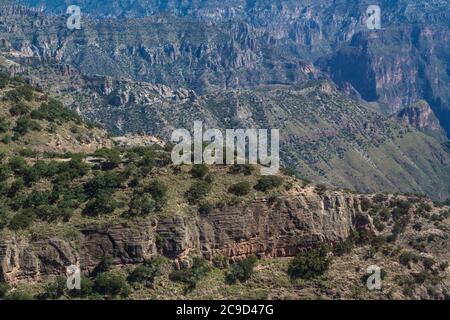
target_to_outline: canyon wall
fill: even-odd
[[[359,198],[351,194],[332,192],[320,195],[308,189],[295,191],[290,194],[272,201],[266,199],[256,200],[246,205],[225,206],[208,214],[189,217],[181,215],[166,218],[145,220],[138,224],[112,224],[108,226],[81,228],[78,241],[71,241],[56,237],[29,239],[17,235],[0,238],[0,279],[13,283],[24,281],[37,281],[64,274],[67,266],[76,264],[87,274],[93,272],[104,256],[112,256],[114,264],[122,266],[140,263],[154,255],[161,254],[171,259],[178,266],[188,265],[188,256],[192,254],[201,254],[204,258],[211,260],[218,255],[224,256],[231,261],[241,259],[251,254],[264,258],[293,256],[300,251],[317,245],[324,242],[333,243],[346,239],[350,234],[351,230],[365,228],[372,230],[371,218],[362,213]]]

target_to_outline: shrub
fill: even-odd
[[[52,173],[48,171],[48,167],[47,164],[43,161],[38,160],[32,167],[27,170],[24,176],[24,181],[26,185],[30,185],[33,183],[37,182],[41,179],[48,176],[49,172],[50,174]]]
[[[9,223],[10,212],[8,207],[5,206],[0,204],[0,230],[7,226]],[[0,201],[3,200],[0,195]]]
[[[210,184],[212,184],[213,183],[215,178],[213,174],[212,175],[211,173],[207,175],[204,179],[204,181]]]
[[[4,144],[9,144],[11,141],[11,136],[7,134],[1,139],[1,142]]]
[[[10,289],[10,287],[7,283],[1,282],[0,283],[0,299],[4,298],[7,294]]]
[[[11,176],[12,172],[9,166],[10,165],[2,164],[0,162],[0,181],[4,182],[5,181]]]
[[[93,274],[97,274],[106,272],[110,271],[113,264],[113,257],[109,255],[104,255],[98,265],[96,266],[93,272]]]
[[[8,193],[8,197],[12,198],[16,196],[24,187],[24,182],[22,178],[19,178],[15,180],[14,181],[9,188]]]
[[[36,191],[29,194],[24,204],[26,208],[35,208],[39,206],[48,204],[49,199],[49,195],[48,192],[44,192]]]
[[[29,101],[33,100],[34,96],[34,92],[33,88],[29,85],[26,84],[7,92],[8,93],[4,96],[9,100],[10,100],[18,102],[22,99]]]
[[[214,266],[221,269],[225,269],[229,267],[229,261],[227,257],[223,255],[219,254],[218,255],[214,255],[212,262]]]
[[[264,192],[278,187],[282,185],[283,181],[284,180],[280,177],[276,176],[262,176],[258,181],[254,188],[259,191],[260,191]]]
[[[291,167],[282,167],[281,170],[281,172],[285,175],[293,177],[296,177],[297,175],[297,173],[295,169]]]
[[[187,292],[191,291],[196,288],[198,282],[203,278],[210,272],[211,268],[205,259],[198,257],[194,257],[192,267],[189,269],[176,270],[172,272],[169,276],[170,280],[177,282],[181,282],[187,284],[186,290]]]
[[[203,179],[209,172],[209,169],[207,165],[203,164],[197,164],[193,166],[191,170],[191,175],[195,178]]]
[[[38,218],[43,221],[52,222],[56,221],[59,217],[64,217],[61,215],[65,213],[64,212],[56,207],[55,206],[47,205],[40,205],[35,211]],[[63,220],[67,220],[67,216],[66,218]]]
[[[348,254],[352,251],[354,244],[352,240],[351,239],[347,239],[347,240],[337,243],[333,249],[333,251],[334,255],[338,256],[342,256],[346,254]]]
[[[28,166],[24,158],[23,157],[15,156],[11,158],[10,159],[8,163],[8,164],[10,168],[15,174],[19,175],[23,175],[27,172],[28,168]]]
[[[81,157],[72,157],[72,159],[68,162],[66,162],[58,164],[58,168],[57,172],[62,175],[66,175],[69,180],[72,180],[77,178],[82,177],[88,173],[90,169],[89,165],[84,162]]]
[[[167,193],[168,189],[166,185],[160,181],[158,180],[153,180],[145,189],[146,192],[149,192],[155,201],[155,203],[156,209],[161,210],[164,206],[166,202]]]
[[[47,103],[43,103],[39,108],[35,110],[30,114],[33,119],[44,119],[48,121],[53,122],[56,120],[65,121],[63,122],[72,121],[78,122],[81,121],[81,117],[74,112],[68,109],[60,102],[51,98]]]
[[[19,135],[24,135],[31,130],[32,131],[39,131],[42,129],[40,125],[36,122],[25,116],[21,116],[16,122],[16,126],[12,130],[17,133]]]
[[[247,281],[252,275],[254,271],[254,268],[257,262],[256,256],[252,255],[242,260],[237,262],[232,265],[229,271],[226,275],[226,282],[231,283],[229,284],[235,283],[238,281],[243,282]]]
[[[5,88],[8,84],[9,83],[8,79],[6,79],[2,77],[0,77],[0,89],[1,89]]]
[[[106,215],[112,213],[118,206],[118,204],[111,193],[104,191],[102,191],[89,201],[83,211],[83,214],[90,216]]]
[[[87,196],[93,197],[97,196],[101,194],[106,194],[114,192],[120,185],[121,181],[120,177],[116,173],[112,172],[105,172],[103,173],[99,173],[84,185],[84,189]]]
[[[8,131],[9,129],[9,125],[10,125],[8,121],[5,118],[1,117],[0,118],[0,133],[4,133]]]
[[[231,166],[230,167],[228,172],[232,174],[243,174],[248,176],[252,174],[255,170],[254,166],[253,166],[249,164],[242,164],[244,165],[238,164],[234,164]]]
[[[250,192],[251,188],[250,183],[246,181],[242,182],[240,182],[230,186],[229,191],[231,193],[238,196],[244,196],[248,194]]]
[[[214,208],[214,206],[212,204],[208,203],[203,203],[199,208],[199,210],[198,210],[201,215],[207,215],[211,213]]]
[[[128,281],[132,283],[137,283],[135,282],[141,283],[148,287],[153,285],[153,283],[156,277],[162,274],[162,268],[166,263],[166,259],[160,256],[156,256],[147,261],[142,265],[135,268],[128,277]]]
[[[411,262],[416,263],[419,261],[420,257],[419,255],[412,251],[406,250],[404,252],[403,250],[399,256],[399,262],[403,265],[410,267]]]
[[[390,216],[391,216],[389,209],[385,208],[384,208],[379,212],[380,218],[384,221],[388,221]]]
[[[293,259],[289,265],[288,269],[288,273],[291,278],[295,279],[299,278],[304,279],[311,279],[321,275],[325,273],[328,269],[331,263],[331,258],[328,257],[329,250],[324,244],[319,248],[315,249],[304,252],[299,254]]]
[[[149,196],[145,194],[135,194],[130,201],[128,215],[131,216],[146,216],[153,211],[154,211],[155,207],[155,201]]]
[[[376,217],[373,219],[373,223],[376,229],[381,232],[382,231],[385,229],[385,225],[383,223],[380,219],[381,218]]]
[[[198,203],[198,201],[205,197],[209,192],[211,187],[209,186],[211,185],[204,181],[199,181],[194,183],[186,193],[185,195],[188,201],[192,204]]]
[[[365,197],[361,199],[361,210],[363,211],[367,211],[371,208],[372,204],[370,200],[371,199],[369,199]]]
[[[403,216],[403,217],[395,219],[395,223],[393,229],[393,234],[398,235],[404,232],[405,231],[410,219],[410,217],[408,216]]]
[[[130,291],[129,287],[124,276],[118,272],[110,271],[111,272],[106,272],[98,274],[95,280],[94,290],[97,292],[107,296],[111,296],[112,297],[120,295],[123,296],[127,296]]]
[[[9,228],[12,230],[18,230],[25,229],[29,227],[33,221],[35,217],[33,211],[29,210],[23,210],[13,216],[9,224]]]
[[[65,294],[66,287],[67,287],[66,283],[66,279],[64,277],[60,276],[52,283],[46,285],[44,289],[44,292],[38,296],[38,299],[47,300],[53,300],[57,299]]]
[[[20,99],[21,98],[26,99],[24,100],[30,101],[33,99],[34,95],[34,88],[29,85],[25,84],[19,87],[18,87],[14,90],[15,92],[16,97]]]
[[[23,102],[19,102],[15,104],[9,109],[10,114],[13,116],[19,116],[28,114],[30,112],[30,108],[24,103]]]
[[[105,170],[111,170],[119,166],[122,160],[120,152],[117,148],[109,149],[104,148],[99,150],[98,150],[93,154],[96,156],[105,158],[105,162],[103,163],[102,164],[102,169]]]
[[[34,300],[34,298],[32,294],[28,292],[21,290],[13,290],[15,291],[11,291],[6,295],[5,300]]]

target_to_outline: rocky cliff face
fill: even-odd
[[[77,35],[66,30],[63,16],[65,5],[64,1],[38,1],[26,0],[21,3],[42,8],[47,12],[60,14],[59,18],[50,18],[37,11],[27,12],[22,8],[2,10],[3,30],[0,40],[8,50],[14,50],[16,56],[52,59],[73,65],[84,73],[117,76],[125,75],[138,80],[203,91],[211,89],[249,87],[263,84],[299,82],[319,76],[321,70],[342,88],[353,86],[365,100],[381,102],[384,110],[392,114],[420,99],[425,99],[430,105],[444,128],[450,131],[449,83],[446,71],[449,38],[448,23],[448,3],[440,0],[402,1],[382,4],[382,30],[368,31],[365,27],[365,11],[370,1],[337,1],[331,5],[325,1],[280,1],[276,4],[270,1],[170,1],[162,3],[158,1],[129,1],[80,2],[84,12],[100,20],[83,20],[83,33]],[[134,37],[109,36],[124,33]]]
[[[92,272],[104,256],[112,256],[115,265],[138,264],[156,254],[162,254],[172,259],[176,265],[180,266],[188,264],[187,256],[197,252],[210,261],[217,255],[221,255],[232,261],[254,253],[261,258],[288,257],[324,242],[333,243],[346,239],[352,230],[366,229],[373,232],[372,220],[362,211],[359,196],[337,192],[328,192],[322,195],[317,194],[312,188],[296,190],[272,203],[266,199],[257,200],[245,206],[229,206],[214,210],[211,214],[190,218],[181,216],[156,220],[149,220],[135,225],[113,224],[101,227],[80,228],[80,237],[76,243],[56,237],[35,239],[25,239],[18,235],[7,237],[1,237],[0,252],[0,279],[13,283],[24,281],[38,281],[64,273],[67,266],[77,263],[86,274]]]
[[[441,127],[438,120],[431,109],[429,105],[424,101],[419,101],[413,105],[402,110],[396,115],[399,121],[405,125],[410,126],[429,132],[441,132]]]

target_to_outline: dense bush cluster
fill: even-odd
[[[71,111],[65,107],[62,103],[58,101],[53,99],[49,99],[49,101],[45,103],[41,104],[39,108],[32,111],[30,116],[34,119],[45,120],[52,122],[60,121],[61,122],[66,122],[70,121],[81,122],[81,117],[76,113]]]
[[[209,169],[207,165],[203,164],[197,164],[192,167],[191,172],[192,176],[195,178],[201,179],[205,178],[208,173],[209,173]]]
[[[242,182],[240,182],[232,185],[231,187],[230,185],[229,192],[231,193],[238,196],[244,196],[250,193],[251,189],[250,183],[246,181]]]
[[[37,161],[31,165],[22,156],[13,156],[6,162],[0,162],[0,198],[2,205],[0,212],[0,227],[8,226],[14,230],[27,228],[35,219],[51,222],[59,220],[68,221],[77,207],[86,200],[83,188],[70,185],[73,179],[83,176],[88,173],[89,167],[80,160],[75,158],[67,162],[53,162]],[[29,192],[35,184],[43,179],[48,180],[52,182],[52,190],[36,190]]]
[[[210,191],[211,187],[210,183],[209,183],[205,181],[196,181],[190,188],[186,193],[186,197],[189,202],[189,203],[194,204],[198,203],[200,200],[207,196]]]
[[[127,279],[131,283],[139,283],[144,285],[148,287],[152,286],[156,277],[161,275],[163,267],[167,264],[167,259],[160,256],[156,256],[145,262],[144,264],[137,267],[131,272]]]
[[[185,284],[187,292],[191,291],[196,288],[198,282],[202,279],[211,271],[211,267],[207,261],[202,258],[198,257],[193,257],[192,268],[177,270],[173,271],[170,275],[170,279],[175,282],[181,282]]]
[[[164,183],[157,179],[154,179],[149,185],[145,187],[145,191],[149,193],[152,197],[155,202],[155,209],[160,210],[164,207],[165,203],[166,205],[168,188]]]
[[[14,102],[19,102],[23,100],[28,101],[32,101],[34,97],[34,92],[35,90],[30,85],[26,84],[22,84],[12,90],[11,90],[6,93],[5,98]]]
[[[259,191],[260,191],[264,192],[281,186],[283,182],[283,178],[282,177],[274,176],[262,176],[258,181],[254,188]]]
[[[290,263],[288,269],[288,273],[290,277],[294,279],[298,278],[305,279],[311,279],[319,276],[325,273],[328,269],[331,263],[331,259],[329,256],[329,247],[323,245],[318,248],[306,251],[297,255]]]
[[[257,262],[256,256],[252,255],[244,259],[233,264],[229,270],[226,275],[226,281],[231,284],[232,283],[236,283],[237,281],[244,282],[248,280],[252,275],[254,271],[254,268]]]

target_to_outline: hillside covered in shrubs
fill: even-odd
[[[146,256],[135,247],[127,249],[127,254],[140,259],[127,262],[119,256],[102,255],[94,268],[82,269],[81,290],[69,291],[66,286],[63,266],[38,280],[14,275],[14,268],[4,267],[10,262],[0,263],[0,299],[79,299],[256,298],[267,299],[290,298],[410,298],[449,299],[449,228],[450,202],[434,203],[421,195],[364,194],[330,189],[289,175],[289,169],[276,176],[260,176],[256,167],[249,165],[215,165],[173,166],[170,157],[171,145],[123,148],[114,145],[102,129],[87,124],[75,113],[69,111],[60,103],[17,79],[1,75],[0,80],[0,246],[0,262],[5,261],[13,241],[39,246],[41,240],[65,240],[76,253],[83,250],[83,242],[94,229],[120,225],[121,230],[135,226],[157,225],[164,221],[173,221],[145,240],[157,249]],[[244,253],[239,252],[239,244],[249,240],[262,241],[271,236],[268,223],[260,215],[264,209],[274,225],[280,222],[281,237],[301,238],[310,231],[298,212],[302,206],[315,208],[305,212],[313,226],[330,214],[329,208],[336,207],[338,216],[347,214],[355,221],[347,221],[348,237],[333,238],[326,233],[331,226],[325,226],[323,238],[289,253],[267,256],[253,254],[251,241]],[[237,220],[236,225],[251,230],[246,234],[230,229],[221,230],[216,236],[232,242],[233,248],[212,248],[211,252],[222,250],[228,254],[205,255],[202,247],[193,244],[208,240],[208,226],[199,229],[196,241],[186,225],[200,220],[226,224],[247,209],[264,230],[255,231],[242,220]],[[366,268],[371,265],[380,265],[385,283],[381,291],[370,291],[365,287]],[[281,224],[282,214],[291,217],[285,230]],[[353,207],[339,203],[340,199],[351,202]],[[291,198],[300,199],[294,207]],[[36,254],[43,259],[45,252]],[[113,248],[112,253],[117,255],[118,249]]]

